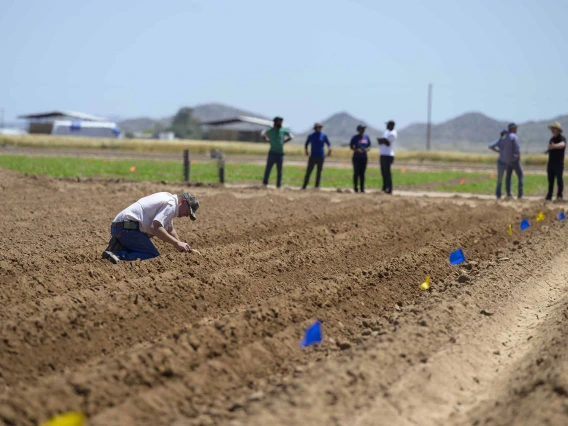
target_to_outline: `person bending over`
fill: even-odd
[[[122,211],[116,216],[111,225],[111,238],[107,249],[103,252],[102,257],[116,264],[120,261],[146,260],[159,256],[159,252],[150,239],[154,236],[165,242],[170,244],[180,252],[188,252],[192,251],[189,244],[181,241],[172,223],[175,217],[189,217],[193,221],[197,220],[195,213],[199,206],[199,201],[195,196],[189,193],[184,193],[178,196],[165,192],[160,192],[142,198]]]

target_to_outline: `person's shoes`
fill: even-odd
[[[119,259],[115,254],[108,250],[103,252],[102,257],[103,259],[107,259],[114,264],[118,264],[120,260]]]
[[[302,185],[301,190],[306,190],[306,188],[307,187],[303,186]]]
[[[513,199],[512,195],[508,195],[504,198],[507,200],[509,200]]]
[[[561,196],[557,196],[556,201],[562,202],[563,201],[563,197]]]
[[[552,196],[546,196],[545,199],[545,201],[552,201]]]
[[[120,243],[120,242],[116,236],[112,236],[110,241],[105,251],[116,252],[121,251],[122,247]]]

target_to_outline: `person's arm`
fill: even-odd
[[[371,149],[371,141],[369,137],[367,136],[366,135],[366,139],[368,142],[368,146],[361,151],[363,152],[369,152]]]
[[[305,155],[307,156],[309,155],[308,151],[308,147],[311,142],[310,140],[310,136],[308,136],[305,143]]]
[[[164,242],[170,244],[175,247],[178,251],[183,252],[187,252],[191,251],[191,247],[186,243],[180,241],[173,236],[169,233],[158,220],[153,220],[152,226],[153,234],[158,238]]]
[[[560,142],[556,144],[554,144],[550,142],[549,145],[548,149],[550,150],[557,149],[562,149],[566,147],[566,142],[564,137],[563,140]]]
[[[324,138],[324,143],[327,145],[328,149],[327,156],[331,156],[332,151],[330,142],[327,136],[327,134]]]
[[[267,132],[268,130],[266,129],[261,132],[261,137],[262,137],[264,141],[269,142],[270,142],[270,138],[268,137]]]
[[[386,145],[390,147],[392,143],[393,144],[395,142],[396,138],[395,134],[392,132],[391,131],[385,141]]]
[[[356,138],[355,136],[351,138],[350,144],[349,146],[351,150],[355,151],[356,149]]]
[[[515,155],[517,160],[520,161],[521,159],[520,145],[518,141],[518,138],[514,138],[514,155]]]
[[[288,132],[286,134],[286,138],[283,143],[287,143],[293,139],[294,139],[294,135],[292,133]]]
[[[494,151],[498,153],[500,152],[499,146],[500,148],[499,142],[500,144],[501,139],[499,139],[488,145],[488,147],[489,149]]]
[[[179,241],[180,239],[177,233],[177,232],[173,226],[172,226],[171,230],[168,231],[170,235],[174,237],[175,239]]]

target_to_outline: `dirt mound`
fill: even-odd
[[[152,260],[114,265],[99,258],[107,242],[110,222],[117,212],[145,194],[160,191],[182,192],[183,187],[149,183],[60,181],[39,177],[26,177],[0,170],[1,212],[6,224],[0,257],[0,420],[9,425],[31,425],[65,410],[83,410],[93,425],[296,424],[375,424],[365,416],[386,405],[398,423],[415,421],[412,413],[428,412],[428,401],[403,392],[405,374],[427,365],[431,358],[467,330],[466,324],[494,321],[500,304],[516,306],[520,300],[510,297],[518,280],[548,264],[567,247],[564,224],[548,219],[510,237],[506,225],[534,215],[544,207],[534,203],[503,203],[475,200],[404,199],[351,194],[207,188],[193,189],[202,202],[197,223],[177,218],[178,233],[204,255],[182,255],[157,242],[162,256]],[[303,350],[298,345],[304,328],[316,319],[323,321],[324,343]],[[450,267],[447,253],[461,246],[470,262]],[[425,293],[417,289],[427,273],[432,276],[433,290]],[[399,395],[401,403],[393,403],[388,395]],[[522,296],[531,288],[524,284]]]

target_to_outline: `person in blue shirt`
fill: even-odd
[[[490,144],[488,148],[500,154],[497,162],[498,168],[496,195],[497,199],[501,199],[502,184],[503,176],[506,172],[506,185],[507,198],[512,198],[512,190],[511,179],[513,171],[516,173],[518,180],[518,200],[523,197],[524,176],[520,160],[520,147],[516,133],[517,131],[517,125],[514,123],[510,123],[507,129],[501,133],[501,138]]]
[[[354,171],[353,177],[354,191],[364,193],[365,191],[365,174],[367,166],[368,158],[367,154],[371,147],[371,142],[369,136],[365,134],[366,126],[362,124],[357,126],[357,134],[353,136],[350,142],[350,148],[354,151],[352,159]]]
[[[307,168],[302,189],[306,189],[312,172],[314,167],[317,166],[315,187],[319,189],[321,178],[321,174],[325,157],[324,145],[327,145],[328,149],[327,155],[330,156],[332,151],[329,140],[326,134],[322,132],[323,125],[320,123],[315,123],[314,128],[314,132],[308,136],[305,145],[305,153],[307,157],[309,155]],[[308,145],[311,145],[311,155],[308,154]]]

